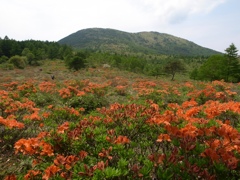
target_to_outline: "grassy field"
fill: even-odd
[[[170,77],[155,78],[110,68],[91,68],[78,71],[69,71],[64,65],[63,61],[46,61],[42,66],[34,67],[28,67],[23,70],[16,69],[7,71],[0,70],[0,178],[11,179],[155,179],[232,179],[239,178],[240,142],[239,124],[240,110],[239,84],[233,84],[220,81],[209,82],[191,81],[184,77],[177,76],[175,81],[170,81]]]

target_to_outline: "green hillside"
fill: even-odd
[[[149,32],[129,33],[117,30],[110,29],[94,28],[90,28],[88,29],[80,30],[58,41],[61,44],[66,44],[71,46],[77,49],[85,49],[98,50],[106,52],[127,53],[133,53],[156,54],[174,55],[193,56],[207,56],[221,53],[216,51],[206,48],[200,46],[194,43],[184,39],[167,34],[155,32]]]

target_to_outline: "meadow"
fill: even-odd
[[[24,69],[0,70],[0,178],[6,180],[27,179],[127,179],[240,179],[240,83],[226,83],[222,81],[203,82],[176,77],[176,81],[170,81],[170,78],[162,77],[156,78],[111,68],[98,67],[82,69],[78,71],[69,71],[65,66],[63,61],[46,61],[43,65],[35,67],[28,67]],[[50,77],[54,75],[54,80]]]

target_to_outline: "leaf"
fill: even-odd
[[[118,169],[116,169],[112,167],[107,167],[104,171],[104,172],[106,178],[111,178],[116,177],[121,175],[121,171]]]

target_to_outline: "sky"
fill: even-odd
[[[201,46],[222,52],[232,43],[240,50],[240,0],[0,0],[0,38],[7,36],[11,39],[19,40],[19,41],[32,39],[46,41],[57,41],[71,34],[83,29],[90,28],[110,28],[132,33],[147,31],[152,31],[169,34],[189,40]]]

